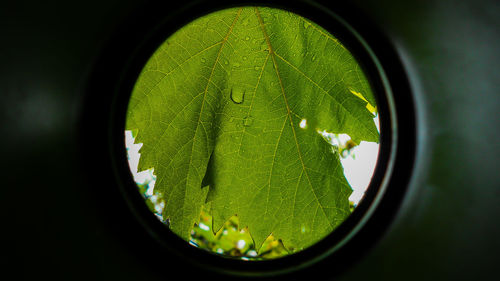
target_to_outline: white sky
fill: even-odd
[[[344,168],[344,173],[346,178],[353,189],[353,192],[349,198],[356,206],[360,201],[371,180],[376,163],[379,145],[375,143],[367,142],[361,142],[360,145],[352,149],[351,152],[355,155],[355,159],[349,156],[343,160],[341,157],[341,162]]]
[[[355,154],[355,158],[349,156],[344,159],[341,158],[341,162],[344,168],[344,174],[352,188],[353,192],[349,198],[354,204],[356,206],[362,198],[372,178],[378,156],[379,148],[379,144],[371,142],[366,142],[362,141],[359,145],[355,147],[351,150],[351,154]],[[380,132],[380,125],[378,115],[373,119],[379,134]]]

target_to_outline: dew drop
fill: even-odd
[[[245,61],[248,59],[246,58],[248,57],[244,56],[241,58]]]
[[[250,117],[245,117],[243,120],[243,126],[248,127],[252,125],[253,124],[253,120],[252,117],[248,116]]]
[[[312,23],[306,22],[304,22],[304,28],[307,29],[311,24]]]
[[[230,98],[233,103],[238,104],[239,104],[243,103],[244,99],[245,92],[243,89],[237,88],[233,88],[231,91]]]
[[[316,56],[314,54],[311,59],[313,62],[316,58]]]
[[[256,66],[253,68],[257,71],[261,70],[261,67],[260,66]]]
[[[229,62],[228,60],[225,60],[224,63],[225,64],[227,65]]]
[[[201,58],[201,62],[204,63],[206,62],[206,59],[205,58]]]
[[[304,225],[302,225],[301,228],[301,233],[303,233],[303,234],[307,231],[308,231],[307,227]]]
[[[264,40],[263,40],[260,46],[260,50],[263,51],[267,51],[269,50],[267,42]]]
[[[299,122],[299,127],[303,129],[305,129],[307,127],[307,123],[306,119],[302,119],[300,123]]]
[[[245,39],[247,41],[251,38],[248,36],[246,36]]]

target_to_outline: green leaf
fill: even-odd
[[[155,189],[164,195],[165,206],[163,216],[169,218],[171,230],[188,240],[190,231],[199,218],[202,206],[210,201],[213,218],[213,230],[217,231],[232,215],[238,215],[241,227],[248,227],[258,249],[270,234],[279,239],[289,248],[301,249],[315,243],[336,228],[350,213],[348,198],[351,192],[338,157],[319,132],[346,133],[357,143],[364,141],[378,142],[378,133],[367,105],[376,105],[367,80],[351,53],[343,47],[339,41],[319,26],[295,14],[271,8],[244,7],[224,10],[199,18],[172,35],[152,56],[144,68],[133,90],[127,116],[127,129],[137,131],[136,142],[142,142],[139,170],[154,168],[157,178]]]

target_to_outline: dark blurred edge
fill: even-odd
[[[98,68],[101,54],[111,45],[124,42],[115,54],[128,53],[134,47],[125,43],[141,33],[145,13],[154,12],[158,16],[172,8],[163,7],[157,2],[121,1],[111,2],[85,1],[72,3],[53,1],[35,1],[4,2],[0,11],[0,79],[3,176],[6,180],[0,200],[2,274],[12,280],[48,278],[55,280],[144,280],[177,279],[171,272],[186,272],[185,280],[202,272],[176,262],[150,265],[152,254],[148,249],[155,246],[124,201],[115,199],[118,190],[110,173],[112,169],[105,139],[109,134],[98,117],[108,115],[106,104],[114,90],[102,83],[103,104],[92,98],[85,98],[88,89],[101,87],[89,77],[101,74],[116,80],[120,73]],[[320,1],[326,6],[330,5],[339,11],[352,5],[360,8],[354,16],[362,26],[365,16],[385,33],[401,57],[408,77],[415,100],[417,116],[417,155],[408,193],[394,222],[378,243],[348,270],[335,278],[342,280],[471,280],[497,276],[496,264],[500,232],[497,224],[500,177],[498,170],[499,149],[498,92],[500,9],[497,1],[358,1],[348,4],[341,1]],[[96,103],[84,114],[82,104]],[[91,154],[103,161],[87,162]],[[116,60],[117,65],[123,66],[124,62]]]

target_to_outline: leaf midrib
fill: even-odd
[[[273,61],[274,67],[276,71],[277,78],[278,78],[282,94],[286,105],[288,118],[290,121],[291,128],[294,135],[294,139],[299,157],[302,167],[303,173],[305,173],[308,180],[309,185],[315,198],[331,228],[334,228],[329,219],[313,187],[308,173],[307,173],[305,165],[303,160],[301,151],[299,146],[297,137],[294,125],[291,114],[291,110],[284,89],[282,80],[279,73],[278,66],[276,60],[276,55],[270,42],[270,40],[265,27],[263,20],[257,7],[255,7],[255,13],[259,21],[259,23],[269,49],[269,53]],[[295,207],[295,201],[294,204]]]

